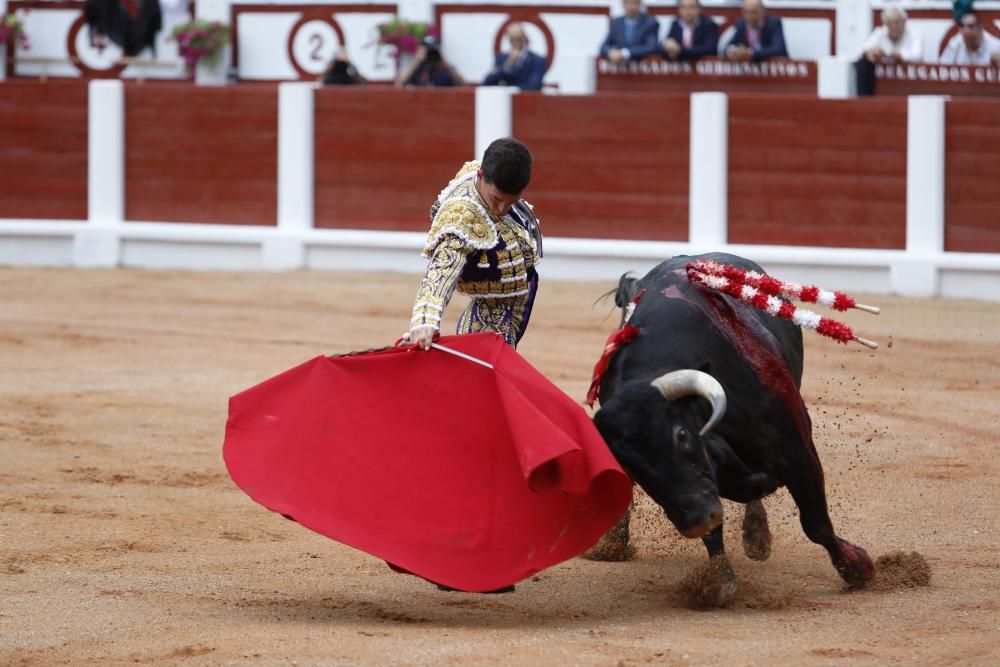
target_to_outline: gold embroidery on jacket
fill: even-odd
[[[463,241],[456,237],[450,236],[438,245],[430,260],[426,273],[419,286],[411,319],[411,328],[418,326],[432,326],[439,330],[442,313],[452,296],[459,275],[464,267],[468,252]]]
[[[495,224],[473,199],[466,197],[456,197],[445,202],[441,205],[432,223],[424,250],[424,255],[429,257],[444,235],[450,235],[460,238],[469,248],[470,252],[475,249],[483,250],[496,246],[498,237]]]

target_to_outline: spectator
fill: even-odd
[[[734,35],[725,49],[725,57],[729,60],[740,62],[759,62],[778,57],[788,57],[780,18],[767,13],[762,0],[744,0],[742,10],[743,16],[736,23]]]
[[[447,87],[465,85],[464,80],[451,64],[444,60],[437,41],[434,37],[427,36],[424,40],[422,45],[418,49],[411,63],[400,73],[395,82],[395,86]]]
[[[962,15],[958,22],[959,33],[951,38],[940,58],[940,62],[946,64],[975,65],[987,66],[989,65],[1000,66],[1000,40],[991,34],[985,32],[977,16],[971,12]]]
[[[672,24],[667,38],[662,45],[666,57],[672,60],[695,60],[704,56],[713,56],[717,54],[718,46],[718,27],[714,21],[702,16],[702,10],[699,0],[678,0],[678,17]]]
[[[862,56],[855,64],[858,96],[874,95],[875,83],[875,64],[897,64],[903,62],[919,62],[923,56],[923,45],[920,33],[906,26],[907,15],[904,9],[896,5],[889,5],[881,13],[882,25],[875,28],[864,44]]]
[[[129,2],[123,2],[119,0],[86,0],[84,4],[84,19],[93,37],[105,36],[112,42],[121,47],[127,57],[137,56],[147,48],[156,56],[156,39],[162,28],[163,23],[161,6],[159,0],[133,0]]]
[[[521,23],[515,22],[508,26],[506,35],[510,43],[511,52],[497,54],[494,68],[484,79],[483,84],[488,86],[495,85],[518,86],[521,90],[541,91],[543,78],[548,66],[545,58],[528,49],[528,38]]]
[[[919,62],[923,57],[923,43],[919,32],[906,26],[907,14],[903,8],[897,5],[888,5],[881,13],[882,25],[875,28],[865,43],[863,49],[863,57],[870,62],[875,63],[897,64],[903,62]]]
[[[341,85],[362,84],[367,82],[364,77],[359,74],[351,62],[346,52],[343,48],[339,48],[328,66],[320,78],[321,83],[325,85]]]
[[[613,19],[610,24],[609,32],[600,49],[600,56],[620,65],[630,60],[636,61],[659,52],[659,25],[656,19],[642,11],[642,0],[623,0],[625,15]]]

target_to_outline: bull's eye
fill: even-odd
[[[673,429],[673,437],[675,445],[679,450],[687,450],[691,448],[693,443],[690,433],[683,427],[679,425],[675,425]]]

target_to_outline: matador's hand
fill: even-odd
[[[404,342],[413,344],[424,350],[430,350],[434,337],[437,333],[437,329],[431,326],[422,325],[413,328],[408,332],[404,333],[402,337]]]

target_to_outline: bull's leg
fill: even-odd
[[[769,529],[766,511],[761,500],[755,500],[745,504],[745,512],[742,527],[742,542],[745,554],[751,559],[759,561],[767,560],[771,553],[772,534]]]
[[[718,487],[721,496],[737,502],[747,503],[774,492],[779,485],[776,479],[764,473],[755,473],[738,457],[729,444],[723,438],[710,434],[707,438],[708,450],[715,474]]]
[[[581,555],[583,558],[596,561],[603,561],[622,562],[630,560],[635,557],[635,549],[630,543],[629,523],[632,508],[631,504],[622,517],[596,544]]]
[[[722,523],[701,538],[707,550],[711,563],[708,573],[701,582],[698,598],[707,605],[719,607],[725,607],[731,602],[737,587],[735,573],[724,550],[723,531]]]
[[[863,588],[875,573],[875,566],[865,550],[842,539],[835,534],[828,511],[823,483],[822,473],[817,460],[814,470],[820,471],[818,475],[800,475],[797,479],[788,481],[787,486],[799,510],[801,525],[808,538],[815,543],[822,545],[828,552],[834,567],[849,586],[854,589]]]

